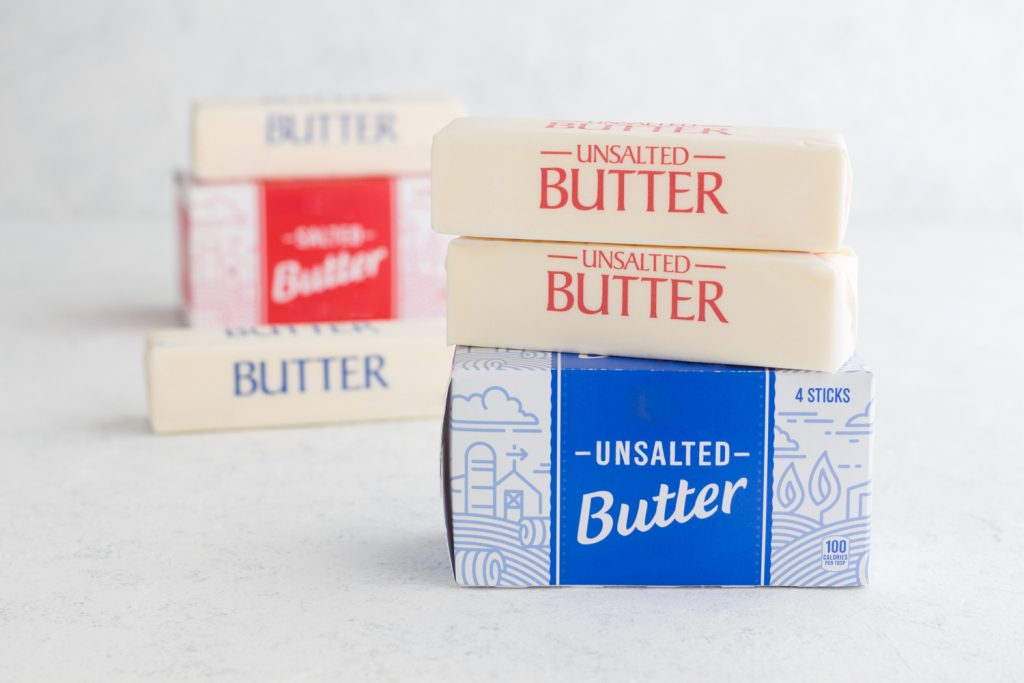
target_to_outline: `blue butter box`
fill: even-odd
[[[835,374],[557,353],[461,347],[455,353],[444,426],[442,466],[450,555],[458,584],[480,586],[602,585],[860,586],[868,583],[871,494],[871,440],[873,429],[873,376],[856,356]]]

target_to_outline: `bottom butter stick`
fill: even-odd
[[[703,249],[460,238],[451,241],[448,251],[448,341],[453,344],[599,354],[835,372],[854,352],[857,326],[856,257],[850,249],[821,254],[720,249]]]
[[[874,420],[872,375],[856,355],[836,373],[813,372],[459,346],[456,350],[443,433],[444,491],[450,553],[457,583],[476,586],[604,585],[857,586],[868,584],[871,501],[871,440]]]
[[[153,432],[162,433],[434,417],[443,414],[444,389],[451,363],[451,349],[446,346],[443,319],[424,320],[357,322],[262,326],[221,329],[170,329],[151,332],[146,341],[146,364],[150,417]]]

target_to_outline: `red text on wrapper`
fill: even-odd
[[[570,205],[574,209],[582,211],[626,210],[663,211],[670,213],[728,213],[715,193],[722,188],[722,175],[712,171],[666,171],[611,169],[593,169],[542,167],[540,171],[540,209],[562,209]],[[634,193],[634,186],[639,188],[640,206],[628,206],[627,196]]]
[[[576,260],[581,267],[577,270],[547,269],[547,311],[557,313],[576,311],[585,315],[661,318],[684,321],[728,323],[721,302],[725,290],[721,281],[709,278],[679,277],[690,272],[694,265],[689,258],[682,254],[642,253],[623,250],[583,249],[580,255],[553,254],[548,257],[568,263]],[[711,264],[696,264],[703,268],[722,268]]]
[[[636,132],[658,133],[688,135],[728,136],[732,134],[729,126],[658,122],[634,122],[557,120],[548,122],[545,127],[551,129],[571,129],[585,131],[610,131],[623,133]]]
[[[545,165],[540,167],[539,209],[557,210],[570,207],[579,211],[639,211],[687,214],[728,213],[720,195],[723,185],[723,176],[719,171],[695,168],[690,151],[686,146],[672,145],[577,144],[573,150],[541,150],[541,154],[552,159],[563,158],[571,162],[569,166]],[[723,159],[721,155],[698,155],[704,164],[709,159]]]

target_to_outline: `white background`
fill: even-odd
[[[860,228],[886,219],[1021,224],[1024,214],[1021,123],[1024,112],[1024,4],[1013,0],[970,2],[868,0],[863,2],[582,2],[340,1],[222,0],[173,2],[4,0],[0,14],[0,210],[35,215],[115,214],[159,219],[168,216],[170,168],[187,165],[187,104],[198,99],[353,93],[445,93],[458,97],[472,114],[674,121],[837,128],[846,134],[855,171],[854,225]]]
[[[5,2],[0,6],[0,680],[473,680],[1019,680],[1024,667],[1024,450],[1021,445],[1024,320],[1021,146],[1024,24],[1020,2],[863,2],[627,3],[593,2]],[[148,431],[141,357],[144,331],[178,320],[170,171],[187,163],[187,104],[195,98],[444,91],[460,97],[471,113],[835,127],[846,133],[856,177],[849,241],[861,255],[861,351],[876,372],[878,391],[871,588],[860,590],[595,589],[503,591],[458,589],[451,582],[440,511],[436,421],[157,438]]]

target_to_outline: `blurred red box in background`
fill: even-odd
[[[220,326],[443,316],[445,308],[444,255],[448,239],[430,229],[430,184],[428,176],[206,182],[179,174],[178,193],[181,246],[181,283],[186,315],[192,326]]]

